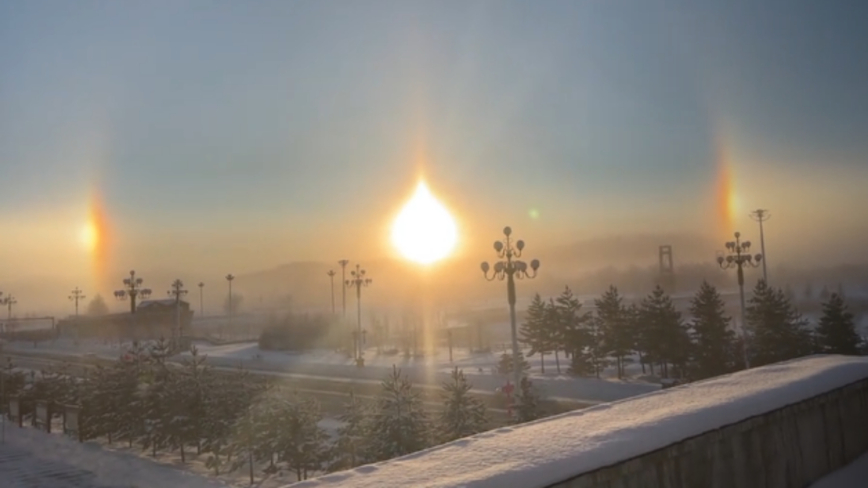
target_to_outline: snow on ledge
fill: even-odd
[[[819,355],[775,364],[568,413],[517,426],[483,433],[379,464],[365,466],[292,485],[293,488],[331,487],[376,488],[501,488],[507,486],[542,488],[578,475],[626,460],[700,434],[790,405],[864,379],[868,377],[868,358]]]

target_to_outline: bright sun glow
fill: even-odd
[[[430,264],[446,257],[454,248],[457,241],[457,225],[448,211],[431,193],[424,182],[420,182],[413,197],[409,200],[398,215],[393,224],[392,231],[392,242],[405,258],[423,264]]]
[[[89,250],[93,250],[96,246],[98,238],[98,232],[95,225],[89,222],[82,226],[79,232],[79,240],[81,244],[85,249]]]

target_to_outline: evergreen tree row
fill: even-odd
[[[568,372],[573,375],[598,377],[605,368],[613,366],[619,378],[626,377],[626,366],[635,360],[640,363],[643,374],[649,372],[665,378],[700,379],[735,371],[747,365],[758,366],[816,353],[858,354],[865,351],[866,344],[856,332],[854,319],[840,295],[833,293],[823,307],[823,315],[816,330],[810,330],[807,322],[787,297],[784,291],[770,287],[761,279],[754,289],[746,308],[746,323],[743,330],[737,330],[718,291],[707,282],[703,283],[689,304],[689,317],[685,318],[662,288],[657,287],[638,304],[627,304],[617,288],[611,287],[595,300],[593,312],[583,311],[582,305],[568,287],[558,297],[545,300],[538,294],[533,298],[519,332],[521,341],[530,349],[529,356],[539,355],[541,373],[545,373],[546,355],[554,356],[556,372],[561,373],[561,357],[567,358]],[[512,355],[505,354],[499,366],[501,373],[507,374],[512,371]],[[521,357],[518,361],[526,371],[531,366]]]

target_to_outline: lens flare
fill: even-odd
[[[420,181],[413,196],[403,208],[394,221],[392,228],[392,243],[404,257],[412,261],[426,265],[431,264],[448,256],[453,250],[457,242],[458,234],[456,223],[448,211],[431,193],[424,181]]]
[[[93,277],[95,282],[100,289],[104,289],[108,284],[107,268],[109,264],[110,252],[110,229],[108,216],[100,194],[94,190],[90,199],[87,221],[81,230],[79,237],[81,243],[90,254]]]
[[[736,217],[739,211],[739,206],[732,160],[728,149],[725,144],[719,144],[717,148],[716,160],[717,172],[715,183],[715,196],[716,230],[719,235],[728,237],[734,230]]]

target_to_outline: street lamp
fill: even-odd
[[[171,288],[168,292],[168,295],[175,297],[176,311],[176,324],[178,336],[177,346],[180,346],[182,336],[181,315],[181,309],[180,305],[182,296],[187,294],[189,292],[184,287],[183,282],[179,279],[177,279],[172,283]]]
[[[341,281],[346,284],[346,274],[345,274],[347,263],[348,265],[349,261],[344,259],[338,261],[338,263],[341,267],[342,271],[341,272],[342,276]],[[346,289],[342,287],[342,314],[345,319],[346,316]]]
[[[204,318],[204,310],[203,293],[204,283],[202,282],[201,281],[198,285],[200,292],[200,316]]]
[[[330,279],[331,293],[331,304],[332,316],[336,315],[335,314],[335,305],[334,282],[334,277],[337,273],[333,270],[329,270],[327,273]]]
[[[122,301],[129,297],[131,302],[131,314],[135,314],[136,310],[136,303],[137,297],[141,297],[141,299],[145,299],[149,297],[151,293],[151,290],[147,288],[143,288],[143,278],[137,278],[134,270],[129,271],[130,277],[123,279],[124,289],[115,291],[114,294],[115,298]]]
[[[352,279],[344,281],[347,288],[352,287],[356,287],[357,305],[357,332],[355,340],[357,352],[356,357],[357,366],[361,367],[364,366],[364,360],[362,346],[361,310],[361,287],[368,286],[372,283],[371,279],[366,277],[366,271],[357,264],[355,270],[351,271],[351,275]]]
[[[74,302],[75,306],[75,343],[78,344],[79,334],[79,329],[80,325],[78,321],[79,317],[79,301],[86,298],[82,291],[77,286],[68,298]]]
[[[503,229],[505,240],[494,241],[494,248],[500,260],[495,263],[490,278],[488,273],[491,268],[488,262],[482,262],[481,269],[485,278],[490,281],[507,279],[507,290],[509,307],[513,356],[512,360],[514,377],[514,384],[518,387],[521,383],[521,371],[519,363],[519,350],[516,321],[515,302],[516,304],[515,278],[535,278],[540,264],[539,260],[533,259],[529,264],[518,259],[521,255],[525,245],[523,240],[518,240],[513,244],[511,237],[512,230],[508,226]],[[530,267],[531,272],[527,271]]]
[[[722,269],[737,269],[737,276],[740,294],[741,322],[744,360],[746,369],[750,367],[746,344],[747,338],[745,317],[746,313],[744,290],[744,275],[743,268],[748,267],[754,268],[758,266],[763,259],[762,254],[751,255],[749,252],[751,245],[750,241],[740,241],[741,236],[740,232],[735,232],[735,241],[725,242],[726,252],[718,252],[717,262]]]
[[[764,232],[763,223],[770,219],[771,215],[768,210],[762,209],[758,209],[750,214],[751,218],[759,223],[761,242],[761,253],[764,258],[766,258],[766,252],[764,242]],[[767,259],[763,259],[762,258],[763,276],[764,281],[768,284],[767,271]]]
[[[231,273],[226,275],[225,279],[227,280],[228,284],[228,306],[229,326],[230,332],[233,326],[232,319],[234,308],[233,304],[232,289],[232,283],[235,278]]]
[[[18,303],[12,294],[8,294],[7,296],[0,299],[0,304],[7,306],[7,321],[11,320],[12,316],[12,306]]]

